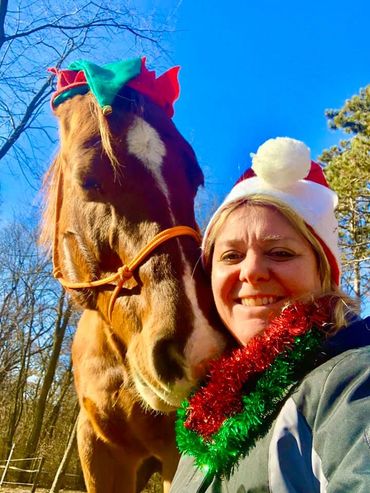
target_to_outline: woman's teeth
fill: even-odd
[[[261,297],[245,298],[241,298],[240,301],[242,305],[247,306],[261,306],[268,305],[274,303],[279,299],[276,297],[268,296],[270,297]]]

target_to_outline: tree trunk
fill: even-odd
[[[352,250],[354,263],[353,264],[353,289],[356,297],[360,299],[361,293],[361,279],[360,264],[359,260],[361,256],[357,246],[357,231],[358,221],[356,207],[356,201],[351,199],[350,202],[350,206],[352,213],[350,228],[351,242],[353,246]]]
[[[49,493],[58,493],[61,487],[65,472],[66,472],[70,458],[72,454],[76,441],[76,435],[78,419],[78,412],[74,423],[71,429],[67,445],[62,459],[59,466]]]
[[[9,417],[6,444],[6,453],[8,453],[14,441],[14,436],[23,411],[24,397],[24,393],[27,381],[28,369],[29,371],[30,357],[31,333],[32,321],[27,334],[23,339],[21,356],[20,367],[15,389],[12,411]]]
[[[50,415],[45,423],[45,434],[47,437],[47,441],[52,440],[54,433],[55,429],[65,397],[73,382],[72,364],[71,363],[63,378],[63,382],[60,387],[60,393],[58,399],[51,412]]]
[[[26,457],[34,455],[38,447],[46,406],[47,398],[52,385],[65,333],[72,311],[69,301],[64,311],[65,297],[65,293],[63,290],[59,301],[58,312],[55,327],[53,346],[49,362],[41,388],[40,395],[37,401],[32,428],[25,452]]]

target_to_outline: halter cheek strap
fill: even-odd
[[[65,289],[76,289],[95,288],[116,283],[109,302],[108,313],[109,320],[111,323],[114,304],[125,282],[132,277],[135,271],[143,262],[158,246],[172,238],[180,236],[192,236],[198,243],[202,242],[200,232],[188,226],[177,226],[164,230],[153,237],[151,241],[144,247],[139,252],[129,263],[119,268],[116,273],[98,280],[82,282],[74,282],[64,279],[60,266],[58,246],[58,235],[60,215],[62,201],[63,171],[59,169],[57,184],[57,190],[55,216],[55,225],[53,247],[53,275],[61,284]]]
[[[200,233],[191,227],[185,226],[176,226],[171,228],[164,230],[158,234],[143,248],[139,252],[129,263],[119,268],[116,273],[101,279],[95,281],[79,282],[71,282],[64,279],[60,268],[55,262],[56,257],[54,254],[54,264],[53,275],[61,284],[65,289],[75,289],[94,288],[115,283],[117,283],[113,291],[109,302],[108,313],[109,320],[111,323],[114,304],[125,282],[132,277],[135,271],[142,263],[158,246],[172,238],[180,236],[190,236],[200,243],[201,239]],[[56,246],[54,243],[54,253]]]

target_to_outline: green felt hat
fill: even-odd
[[[67,99],[75,95],[84,93],[90,90],[94,95],[99,105],[105,113],[111,112],[111,106],[116,95],[126,83],[140,74],[142,61],[140,57],[128,60],[111,63],[101,66],[86,60],[80,60],[72,62],[67,70],[49,69],[58,76],[57,90],[52,99],[52,105],[53,109],[63,102]]]

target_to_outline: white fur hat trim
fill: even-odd
[[[335,257],[339,267],[340,263],[340,253],[338,247],[338,223],[334,213],[338,200],[337,194],[330,189],[317,183],[306,180],[301,180],[297,181],[292,185],[283,189],[274,188],[270,185],[257,177],[251,177],[240,182],[233,188],[215,214],[219,211],[227,204],[249,196],[258,194],[271,196],[278,199],[293,209],[315,232],[324,242]],[[213,216],[209,224],[213,222]],[[208,231],[205,232],[205,238]]]

